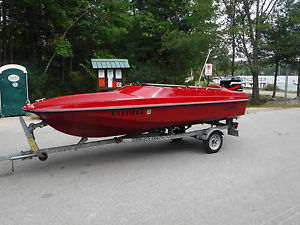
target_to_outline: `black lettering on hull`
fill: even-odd
[[[112,117],[121,117],[136,116],[144,115],[144,110],[142,109],[133,109],[131,110],[116,110],[112,111]]]

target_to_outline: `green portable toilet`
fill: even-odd
[[[22,111],[22,107],[27,104],[28,96],[28,89],[27,72],[25,67],[15,64],[10,64],[0,67],[0,87],[1,115],[2,117],[22,115],[26,114]]]

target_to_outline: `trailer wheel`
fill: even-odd
[[[186,130],[184,126],[182,127],[174,127],[173,132],[173,134],[178,134],[185,133]],[[184,138],[175,138],[177,139],[173,139],[170,141],[176,142],[180,141]]]
[[[208,138],[208,139],[203,141],[203,145],[207,153],[211,154],[216,153],[221,149],[223,142],[223,136],[221,132],[215,131],[213,132],[212,132]]]
[[[46,161],[48,157],[47,153],[43,153],[41,154],[43,155],[38,157],[40,161]]]

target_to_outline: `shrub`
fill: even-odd
[[[272,91],[273,91],[274,87],[274,85],[272,84],[267,84],[263,89],[263,90]],[[276,89],[278,92],[280,90],[277,86]]]

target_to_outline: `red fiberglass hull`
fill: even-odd
[[[109,92],[85,94],[66,96],[49,99],[44,101],[26,105],[23,110],[37,114],[41,119],[54,128],[64,133],[76,136],[85,137],[102,137],[137,133],[162,128],[183,125],[187,125],[218,120],[239,116],[244,114],[248,99],[243,92],[233,91],[217,86],[206,88],[182,87],[164,87],[142,86],[127,86],[115,91]]]

